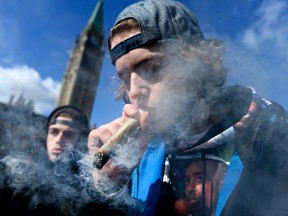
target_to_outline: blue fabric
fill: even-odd
[[[226,202],[235,186],[236,185],[241,174],[243,169],[243,165],[237,153],[235,153],[232,157],[230,161],[230,164],[227,170],[222,186],[221,191],[220,191],[217,205],[216,212],[215,216],[219,216]]]
[[[149,144],[147,149],[143,156],[141,162],[137,168],[136,168],[132,174],[132,197],[139,199],[145,203],[145,211],[144,215],[151,216],[156,215],[157,203],[158,203],[161,187],[163,169],[165,156],[165,142],[159,142],[159,140]]]

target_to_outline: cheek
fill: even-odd
[[[71,140],[71,142],[74,146],[75,145],[78,143],[78,137],[75,137],[75,138]]]
[[[52,140],[53,142],[53,137],[49,135],[48,134],[46,141],[48,147],[48,145]]]
[[[186,92],[182,90],[180,86],[177,87],[179,88],[173,87],[167,88],[166,91],[159,95],[158,102],[159,100],[158,108],[164,110],[162,111],[166,113],[166,117],[172,118],[174,119],[178,119],[178,116],[184,111],[184,107],[186,107],[187,99],[187,94]]]
[[[195,193],[197,197],[201,197],[202,195],[202,184],[200,184],[196,186],[195,189]]]
[[[165,96],[171,100],[176,101],[179,103],[183,103],[183,102],[187,101],[188,89],[188,87],[190,84],[187,79],[184,79],[186,78],[175,76],[177,77],[171,78],[167,78],[164,83],[166,88],[165,89]]]
[[[53,145],[54,142],[47,138],[46,143],[46,147],[48,152],[52,149]]]
[[[159,101],[163,104],[172,105],[174,106],[187,100],[187,91],[186,84],[176,81],[178,80],[172,79],[174,80],[169,79],[165,79],[160,83],[158,83],[152,86],[151,89],[152,96],[157,96]]]
[[[150,86],[150,93],[149,98],[147,102],[148,106],[151,106],[154,110],[155,117],[157,124],[156,124],[159,131],[164,130],[169,127],[176,122],[183,113],[185,109],[187,102],[187,95],[186,84],[181,85],[183,84],[177,81],[180,81],[169,76],[163,78],[161,82],[154,84]]]
[[[187,197],[191,189],[188,183],[186,186],[185,184],[185,193]]]

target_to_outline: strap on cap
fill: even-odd
[[[128,52],[140,46],[145,44],[146,43],[143,38],[141,33],[140,33],[125,40],[120,43],[113,48],[110,52],[111,60],[113,64],[114,66],[116,61],[116,60],[123,55]]]

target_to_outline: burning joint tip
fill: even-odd
[[[93,166],[98,169],[101,169],[109,159],[109,157],[103,153],[101,152],[97,152],[94,156]]]
[[[110,158],[115,149],[116,146],[119,141],[127,134],[128,134],[137,128],[139,124],[139,120],[134,119],[132,118],[128,118],[122,126],[117,130],[115,134],[112,135],[108,141],[101,146],[99,150],[95,153],[94,157],[93,166],[98,169],[102,169],[102,168]]]

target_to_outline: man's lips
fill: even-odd
[[[201,200],[199,199],[189,199],[189,202],[192,204],[200,203]]]
[[[62,152],[61,148],[54,148],[52,151],[53,154],[60,154]]]
[[[191,195],[187,197],[188,200],[190,204],[194,204],[194,206],[197,202],[198,203],[200,204],[201,202],[201,198],[196,197],[193,195]]]

